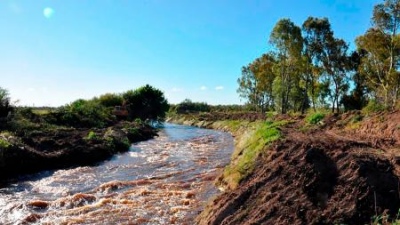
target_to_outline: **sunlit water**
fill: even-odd
[[[132,146],[129,152],[119,155],[97,166],[91,167],[81,167],[65,170],[49,171],[25,178],[0,189],[0,224],[186,224],[190,225],[194,224],[194,218],[204,206],[208,198],[218,192],[213,183],[214,179],[221,170],[229,161],[233,148],[233,139],[229,134],[216,131],[169,124],[165,124],[158,137],[152,140],[138,143]]]

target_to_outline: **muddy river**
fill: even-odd
[[[208,198],[218,192],[213,183],[214,179],[224,166],[228,163],[233,150],[233,138],[227,133],[179,125],[165,124],[164,128],[159,132],[159,136],[154,139],[132,145],[130,151],[120,155],[115,156],[111,159],[96,166],[88,167],[79,167],[65,170],[47,171],[37,174],[24,177],[0,189],[0,224],[182,224],[193,225],[195,216],[202,210]]]

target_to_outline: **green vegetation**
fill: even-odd
[[[171,109],[177,113],[184,113],[203,112],[210,112],[211,110],[211,106],[204,102],[196,103],[198,102],[193,102],[189,99],[185,99],[184,101],[178,104]]]
[[[61,107],[53,114],[56,118],[55,123],[60,125],[76,127],[88,127],[86,128],[95,127],[104,127],[111,124],[115,122],[115,118],[109,109],[94,100],[87,100],[79,99],[65,106]]]
[[[0,123],[0,129],[15,131],[21,134],[27,134],[32,131],[53,129],[70,127],[75,128],[103,128],[115,124],[122,119],[127,119],[133,121],[137,120],[142,121],[163,120],[168,109],[168,104],[161,91],[150,86],[150,84],[135,90],[130,90],[123,94],[106,94],[89,100],[79,99],[59,108],[41,108],[19,107],[15,108],[14,112],[9,116],[7,115],[14,109],[10,104],[10,100],[8,96],[8,92],[4,89],[0,88],[0,116],[5,122]],[[116,106],[121,107],[126,104],[130,115],[130,118],[117,118],[113,111]],[[5,116],[8,116],[6,120]]]
[[[306,121],[310,124],[316,124],[323,120],[325,116],[325,114],[320,112],[314,112],[316,113],[312,113],[306,117]]]
[[[111,128],[108,128],[104,135],[104,139],[106,140],[106,145],[107,143],[108,148],[113,149],[129,149],[130,143],[131,143],[128,138],[128,137],[120,135],[118,131],[116,131]]]
[[[0,139],[0,149],[6,149],[12,145],[8,142],[8,141],[1,138]]]
[[[9,94],[7,90],[0,87],[0,119],[3,118],[7,117],[9,114],[13,109],[12,104],[11,106]]]
[[[250,174],[251,174],[255,167],[256,160],[260,155],[267,154],[266,148],[268,148],[270,143],[279,139],[281,135],[279,128],[290,122],[283,120],[274,122],[270,121],[259,122],[255,122],[245,125],[247,133],[241,134],[240,140],[237,143],[236,149],[233,155],[231,164],[226,167],[224,171],[224,180],[230,188],[236,188],[238,184]],[[245,123],[245,122],[240,123],[239,121],[225,121],[224,123],[234,129],[241,130],[237,128]]]
[[[106,107],[112,107],[119,106],[123,105],[124,101],[124,100],[121,94],[117,94],[107,93],[108,94],[101,95],[98,99],[98,100],[100,104]]]
[[[164,98],[164,94],[159,90],[149,85],[146,85],[135,90],[131,90],[126,92],[122,95],[125,102],[128,108],[129,114],[130,119],[135,120],[133,119],[139,118],[143,121],[147,120],[154,121],[161,121],[165,119],[166,112],[168,111],[169,107],[167,100]]]
[[[384,111],[386,109],[385,106],[373,99],[368,102],[368,104],[362,109],[362,113],[365,115],[368,115],[372,113],[375,113]]]
[[[282,19],[277,22],[270,35],[269,42],[271,51],[267,52],[242,68],[242,74],[238,81],[238,93],[254,110],[262,112],[273,110],[284,114],[291,111],[305,113],[308,108],[317,109],[330,107],[333,112],[338,112],[342,109],[348,110],[361,109],[367,105],[366,111],[374,112],[383,109],[394,109],[399,104],[400,90],[400,78],[399,74],[400,54],[399,28],[400,0],[385,0],[373,8],[372,25],[364,34],[356,38],[355,43],[357,50],[349,53],[349,44],[335,36],[328,19],[311,17],[305,20],[301,27],[296,25],[289,19]]]
[[[94,131],[89,131],[89,132],[86,138],[84,139],[89,140],[95,140],[99,139],[99,138]]]

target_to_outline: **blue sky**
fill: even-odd
[[[187,98],[196,101],[203,101],[213,104],[243,104],[236,92],[237,80],[241,73],[241,68],[269,49],[268,40],[271,29],[280,18],[289,18],[300,26],[308,16],[329,18],[336,36],[342,38],[353,45],[354,39],[365,32],[369,27],[373,6],[381,1],[373,0],[224,0],[42,0],[0,0],[0,87],[8,89],[13,100],[19,100],[19,105],[38,106],[59,106],[80,98],[86,99],[106,93],[119,93],[149,84],[163,91],[170,103],[178,103]]]

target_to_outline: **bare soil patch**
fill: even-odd
[[[275,143],[268,153],[266,157],[259,159],[254,173],[245,180],[241,184],[236,190],[225,192],[212,201],[204,213],[199,216],[198,224],[211,224],[215,225],[224,224],[367,224],[371,222],[371,218],[378,215],[386,215],[390,218],[395,218],[400,207],[400,169],[400,112],[395,112],[375,115],[364,119],[354,128],[348,129],[350,121],[354,118],[355,114],[336,115],[325,118],[322,125],[317,129],[303,130],[304,122],[300,120],[282,129],[285,138]]]

